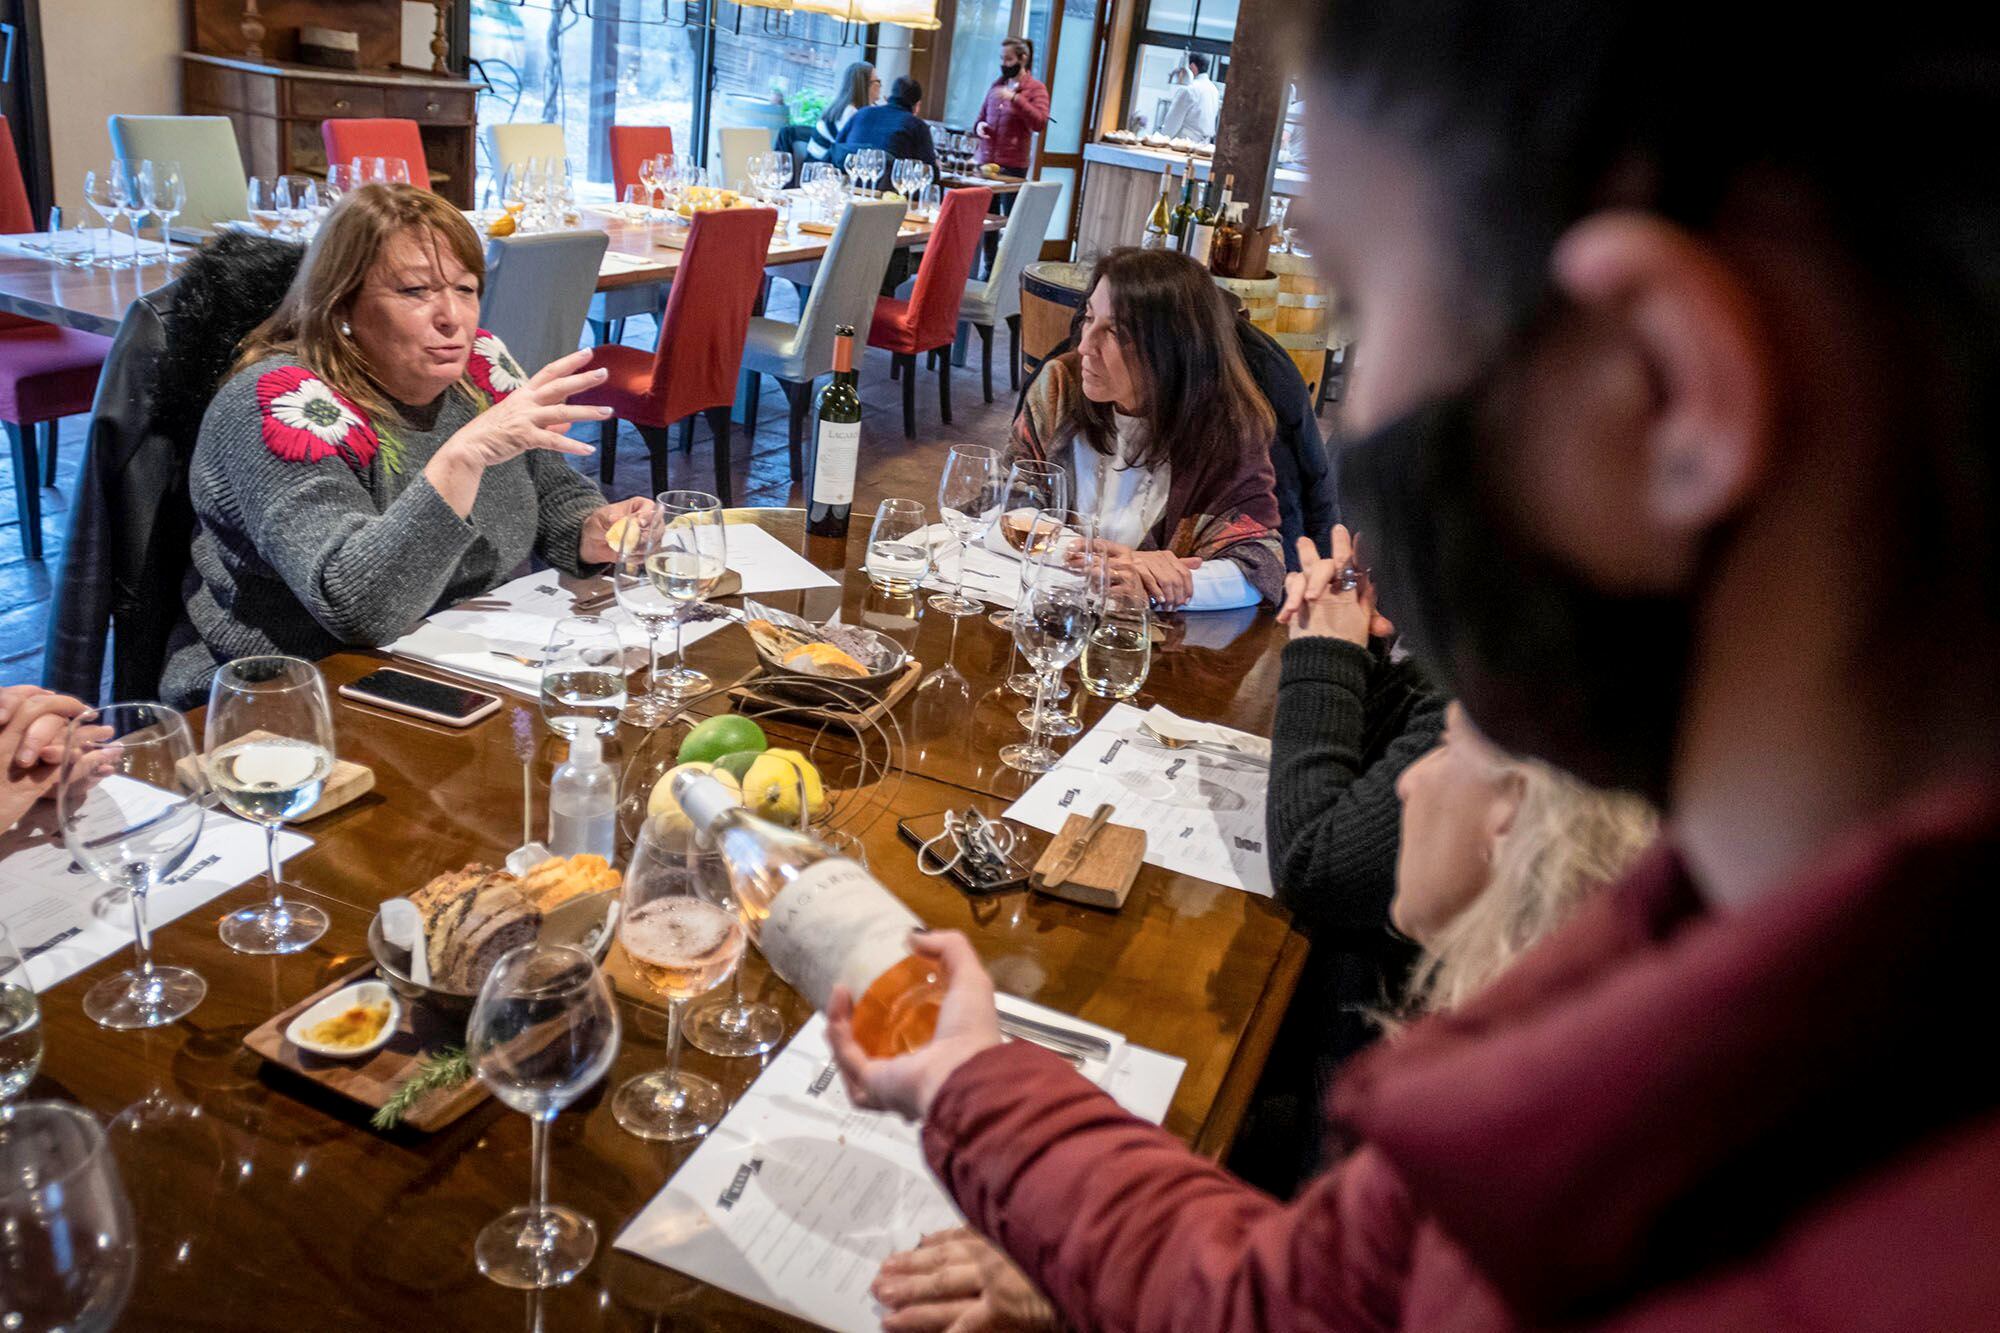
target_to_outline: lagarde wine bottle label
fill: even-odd
[[[845,984],[857,1001],[876,979],[907,957],[909,932],[923,927],[921,921],[858,864],[836,856],[806,866],[776,897],[758,933],[757,945],[773,969],[823,1013],[836,984]]]
[[[818,428],[815,470],[811,502],[815,505],[839,506],[851,504],[855,487],[861,426],[859,422],[847,423],[821,421]]]

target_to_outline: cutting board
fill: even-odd
[[[1144,830],[1108,822],[1101,828],[1075,870],[1062,883],[1048,884],[1047,877],[1091,820],[1084,815],[1072,813],[1046,848],[1031,872],[1031,884],[1037,891],[1081,904],[1113,910],[1123,907],[1145,857],[1146,837]]]
[[[341,808],[371,791],[376,782],[373,770],[364,765],[336,758],[333,769],[324,786],[319,800],[301,816],[285,822],[294,825],[314,820]],[[178,766],[184,775],[191,779],[200,773],[201,756],[191,756],[182,760]],[[267,732],[246,733],[245,738],[267,738]]]
[[[339,989],[376,975],[372,962],[352,970],[262,1024],[243,1038],[245,1046],[271,1063],[372,1110],[379,1108],[392,1096],[425,1053],[464,1042],[464,1023],[402,997],[402,1015],[396,1033],[384,1047],[368,1056],[349,1060],[336,1060],[304,1052],[285,1039],[285,1030],[297,1015]],[[421,1097],[399,1123],[421,1132],[432,1132],[458,1119],[490,1095],[476,1076],[453,1088],[435,1090]]]

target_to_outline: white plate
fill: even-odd
[[[386,1045],[398,1029],[402,1016],[402,1003],[384,981],[363,981],[343,988],[312,1006],[293,1020],[285,1031],[285,1039],[298,1048],[327,1058],[347,1060],[369,1055]],[[378,1004],[386,1001],[389,1006],[389,1016],[378,1036],[368,1044],[352,1048],[327,1046],[307,1039],[305,1033],[318,1023],[334,1017],[356,1004]]]

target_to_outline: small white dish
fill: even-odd
[[[299,1015],[286,1028],[285,1039],[302,1050],[328,1058],[348,1060],[372,1054],[387,1044],[397,1031],[402,1018],[402,1003],[387,984],[381,981],[362,981],[346,987],[328,996]],[[355,1005],[377,1005],[385,1002],[389,1005],[388,1017],[377,1036],[368,1044],[352,1047],[330,1046],[307,1039],[305,1034],[317,1024],[333,1018]]]

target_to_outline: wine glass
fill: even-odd
[[[527,167],[526,162],[516,162],[508,165],[503,173],[500,194],[502,208],[508,216],[516,218],[520,223],[528,202]]]
[[[796,160],[790,151],[775,150],[766,155],[766,188],[774,193],[782,191],[790,184]]]
[[[312,221],[318,205],[317,185],[311,178],[303,175],[285,175],[277,178],[276,200],[281,219],[295,240],[303,240],[306,227]]]
[[[920,160],[912,160],[908,163],[909,171],[909,193],[913,200],[929,187],[933,178],[933,172],[930,165]]]
[[[1280,239],[1275,251],[1279,253],[1287,253],[1291,250],[1292,240],[1286,229],[1286,221],[1291,203],[1290,197],[1282,195],[1274,195],[1270,202],[1271,226]]]
[[[674,704],[711,687],[708,675],[688,667],[683,657],[686,620],[726,573],[726,530],[720,500],[712,494],[695,491],[667,491],[657,497],[661,528],[658,547],[648,560],[647,571],[657,590],[677,605],[675,665],[665,676],[665,696]]]
[[[627,523],[610,573],[617,605],[640,624],[647,637],[649,667],[646,692],[630,695],[621,717],[625,722],[648,729],[661,725],[673,712],[673,704],[660,688],[658,636],[676,617],[679,604],[655,585],[647,568],[654,554],[660,550],[664,526],[656,513]]]
[[[879,184],[888,168],[889,159],[885,149],[868,149],[869,190],[879,192]]]
[[[84,196],[89,206],[104,222],[110,235],[106,242],[105,253],[96,260],[98,267],[110,269],[129,267],[131,260],[116,256],[110,238],[116,235],[116,220],[120,215],[123,185],[117,171],[104,172],[92,171],[86,173]]]
[[[383,161],[383,178],[388,184],[411,184],[411,176],[407,160],[400,157],[384,157]]]
[[[763,180],[768,164],[768,153],[754,153],[745,158],[745,176],[742,185],[745,190],[760,198],[759,192],[763,189]]]
[[[743,994],[740,961],[731,971],[729,992],[685,1015],[683,1026],[687,1041],[702,1052],[725,1058],[740,1058],[763,1054],[775,1048],[784,1036],[783,1015],[772,1005],[747,1000]],[[748,948],[749,908],[734,891],[725,867],[703,869],[693,877],[698,891],[711,902],[741,919]],[[810,834],[812,811],[804,774],[793,765],[791,779],[799,832]],[[865,866],[865,852],[857,842],[843,837],[837,830],[823,829],[818,836]]]
[[[146,162],[115,158],[111,164],[111,173],[119,185],[119,210],[129,226],[132,240],[130,267],[139,267],[143,263],[140,235],[140,223],[150,212],[144,201],[141,174]]]
[[[1151,629],[1150,601],[1141,591],[1105,589],[1092,626],[1081,653],[1080,677],[1084,689],[1097,697],[1115,700],[1131,699],[1142,689],[1150,667]]]
[[[597,1226],[588,1216],[548,1201],[548,1129],[557,1114],[602,1078],[615,1059],[621,1027],[611,988],[588,954],[569,946],[530,943],[503,954],[486,977],[466,1028],[466,1051],[478,1076],[500,1102],[531,1117],[531,1204],[511,1209],[482,1228],[475,1242],[475,1260],[482,1274],[507,1287],[538,1289],[565,1284],[588,1266],[596,1250]]]
[[[626,185],[621,200],[623,214],[630,222],[637,223],[649,222],[652,214],[652,191],[649,185],[635,183]]]
[[[115,890],[130,893],[135,935],[135,965],[97,983],[84,995],[84,1013],[103,1026],[122,1029],[155,1027],[178,1020],[194,1009],[206,992],[206,982],[191,969],[153,963],[145,902],[149,891],[183,864],[199,839],[208,792],[189,729],[181,712],[156,703],[118,703],[82,715],[70,722],[57,790],[58,817],[66,847],[75,861]]]
[[[841,166],[847,178],[847,189],[850,194],[858,194],[863,180],[866,174],[864,159],[865,150],[856,149],[850,152]]]
[[[329,206],[335,204],[348,193],[360,186],[361,182],[358,160],[347,163],[329,163],[322,193],[323,197]]]
[[[612,1097],[617,1122],[636,1137],[675,1143],[706,1134],[728,1107],[720,1088],[709,1080],[679,1069],[682,1017],[687,1001],[719,986],[736,970],[747,942],[747,931],[736,910],[717,905],[731,899],[727,871],[718,854],[698,847],[690,823],[661,814],[642,824],[624,880],[617,936],[636,973],[668,1002],[666,1068],[627,1081]]]
[[[252,176],[246,181],[246,196],[248,217],[264,233],[276,233],[284,221],[277,178]]]
[[[1097,516],[1070,510],[1048,510],[1037,513],[1029,538],[1021,574],[1023,591],[1050,565],[1069,571],[1097,576],[1093,591],[1102,589],[1103,557],[1095,543],[1099,530]],[[1066,711],[1053,707],[1056,702],[1070,697],[1070,689],[1058,673],[1051,678],[1039,670],[1011,675],[1005,684],[1009,691],[1032,700],[1043,696],[1043,702],[1032,707],[1041,717],[1031,724],[1028,709],[1016,714],[1021,726],[1038,726],[1046,736],[1067,736],[1077,734],[1081,724]]]
[[[134,1281],[139,1253],[132,1212],[104,1131],[90,1112],[70,1103],[36,1100],[0,1108],[0,1275],[0,1319],[8,1329],[66,1330],[70,1333],[101,1333],[116,1326]]]
[[[24,957],[17,948],[4,922],[0,922],[0,1105],[25,1091],[39,1070],[43,1052],[43,1040],[38,1000]]]
[[[927,526],[925,508],[922,503],[911,499],[891,498],[881,501],[871,530],[865,566],[866,572],[873,586],[887,593],[906,596],[913,593],[930,573],[930,551],[923,532]]]
[[[1042,742],[1042,722],[1047,702],[1046,682],[1077,657],[1090,630],[1093,612],[1090,571],[1051,562],[1042,566],[1016,606],[1014,640],[1045,682],[1032,709],[1023,713],[1030,730],[1028,741],[1003,746],[999,753],[1002,763],[1026,773],[1045,773],[1057,765],[1057,754]]]
[[[661,157],[656,155],[642,160],[638,169],[638,182],[644,191],[646,206],[649,212],[658,207],[658,197],[661,186],[659,181],[666,166]]]
[[[983,604],[964,595],[966,557],[972,543],[982,538],[1001,510],[1004,477],[999,466],[999,455],[993,448],[975,445],[952,445],[940,479],[938,499],[941,517],[959,544],[960,554],[957,579],[953,593],[932,595],[929,606],[951,616],[972,615],[984,610]]]
[[[267,903],[228,914],[219,925],[220,938],[234,951],[252,954],[295,953],[317,940],[328,928],[327,914],[310,904],[285,901],[288,885],[282,880],[275,847],[280,825],[309,811],[319,800],[334,764],[334,728],[324,683],[316,667],[300,659],[276,655],[239,658],[222,666],[212,681],[205,727],[205,764],[209,782],[232,812],[265,828],[269,893]]]
[[[142,170],[140,179],[142,195],[148,211],[159,219],[161,234],[161,263],[171,269],[172,260],[170,230],[171,220],[185,210],[186,198],[185,179],[178,161],[156,160],[147,162]]]
[[[562,617],[553,627],[544,649],[541,671],[541,697],[544,716],[552,729],[572,739],[589,729],[606,737],[616,733],[618,720],[628,701],[623,648],[614,623],[595,616]]]
[[[997,523],[1003,540],[1023,558],[1019,573],[1024,585],[1029,572],[1029,539],[1037,517],[1043,510],[1066,510],[1070,502],[1068,472],[1061,465],[1033,459],[1020,459],[1011,466],[1004,484],[1004,495]],[[1002,608],[988,618],[996,628],[1012,631],[1012,613]],[[1041,535],[1052,538],[1054,534],[1045,530]]]

